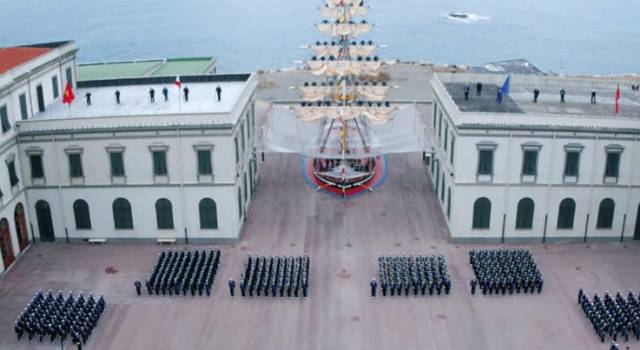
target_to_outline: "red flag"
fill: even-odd
[[[175,82],[175,83],[178,88],[179,90],[181,86],[181,84],[180,77],[178,76],[177,75]]]
[[[619,84],[618,84],[615,95],[615,113],[618,114],[620,110],[620,103],[621,93]]]
[[[63,95],[63,104],[71,104],[75,98],[71,85],[67,82]]]

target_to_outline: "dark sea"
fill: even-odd
[[[54,0],[0,0],[0,47],[58,40],[76,40],[80,63],[138,59],[195,56],[216,56],[220,73],[243,72],[296,66],[295,62],[309,55],[298,46],[325,39],[311,26],[322,19],[317,9],[323,2],[319,0]],[[377,26],[365,39],[388,45],[379,53],[382,58],[442,63],[480,65],[493,61],[525,57],[544,71],[564,71],[570,74],[607,74],[640,72],[640,0],[541,0],[533,1],[511,0],[451,0],[443,1],[421,0],[364,0],[371,8],[368,20]],[[455,20],[446,17],[451,12],[464,12],[472,14],[468,20]]]

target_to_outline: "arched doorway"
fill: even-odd
[[[51,215],[51,212],[49,204],[45,200],[41,200],[36,203],[36,214],[37,218],[40,237],[40,240],[44,242],[50,242],[55,241],[55,237]]]
[[[639,203],[636,217],[636,221],[634,235],[634,240],[640,240],[640,205]]]
[[[10,230],[9,226],[9,222],[6,218],[0,219],[0,251],[2,254],[4,267],[7,268],[15,261],[15,257],[11,240]]]
[[[15,208],[14,214],[15,226],[17,231],[17,235],[19,246],[20,251],[23,251],[29,244],[29,240],[25,214],[23,205],[20,203],[18,203]]]

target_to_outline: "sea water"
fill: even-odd
[[[80,62],[98,62],[118,60],[196,56],[216,56],[220,72],[242,72],[295,66],[295,61],[309,56],[298,46],[326,38],[316,32],[312,24],[323,20],[316,8],[322,4],[321,0],[107,0],[0,0],[0,46],[6,46],[60,40],[75,40],[80,50],[78,56]],[[382,58],[440,63],[481,65],[487,62],[524,57],[545,71],[564,71],[571,74],[603,74],[640,72],[640,1],[618,0],[539,0],[535,1],[475,0],[364,0],[371,10],[367,19],[375,24],[374,31],[362,38],[389,46],[378,53]],[[470,13],[468,19],[452,19],[447,15],[452,12]]]

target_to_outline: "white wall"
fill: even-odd
[[[245,146],[239,165],[236,165],[234,135],[241,136],[239,125],[231,130],[204,129],[200,130],[181,130],[179,136],[177,130],[145,130],[109,133],[58,133],[21,138],[20,153],[23,163],[29,167],[29,153],[35,150],[42,151],[42,155],[46,184],[30,180],[31,169],[27,169],[31,211],[35,214],[35,203],[39,200],[46,200],[51,206],[56,240],[65,240],[65,227],[71,239],[100,238],[132,238],[141,239],[174,238],[183,239],[185,227],[190,238],[238,238],[245,215],[240,218],[238,213],[237,192],[238,187],[244,187],[243,174],[249,172],[255,132],[248,133],[247,113],[243,113],[238,125],[245,123]],[[134,223],[134,230],[115,230],[111,204],[118,197],[126,198],[131,204]],[[218,212],[218,230],[200,230],[198,206],[200,200],[206,197],[216,201]],[[167,146],[168,182],[156,180],[153,175],[153,166],[150,146]],[[160,198],[168,198],[173,207],[174,230],[158,229],[156,224],[155,203]],[[123,148],[126,180],[122,182],[112,182],[108,147]],[[76,230],[73,212],[73,201],[83,199],[90,205],[92,230]],[[197,176],[197,154],[194,145],[211,147],[213,174],[213,180]],[[68,149],[81,149],[84,181],[79,182],[69,176]],[[243,190],[248,192],[243,208],[248,208],[251,198],[249,188]],[[251,100],[245,111],[251,111]]]

